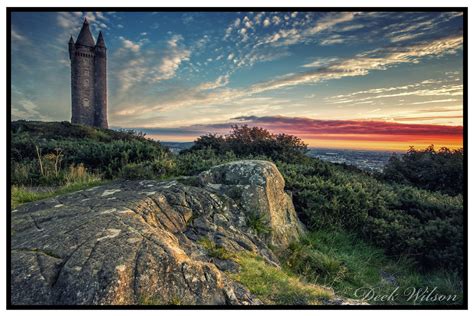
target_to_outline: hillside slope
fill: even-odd
[[[63,305],[74,304],[86,305],[105,304],[199,304],[314,304],[329,303],[334,296],[331,290],[304,283],[282,272],[276,252],[285,250],[290,243],[298,240],[304,229],[297,219],[291,199],[283,190],[285,182],[273,163],[262,161],[240,161],[210,169],[192,181],[193,185],[172,181],[121,181],[34,203],[25,204],[12,212],[12,299],[14,305],[31,304]],[[278,289],[271,298],[259,296],[259,292],[252,292],[237,280],[246,280],[241,271],[247,269],[248,261],[288,278],[286,288]],[[270,230],[264,233],[258,231],[251,220],[253,215],[264,221]],[[184,183],[190,183],[190,179],[183,179]]]

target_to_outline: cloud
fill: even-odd
[[[39,106],[30,98],[28,97],[19,89],[16,86],[12,85],[11,90],[12,94],[12,98],[11,111],[12,119],[16,120],[20,119],[29,120],[48,120],[50,119],[39,111]]]
[[[264,19],[263,24],[264,27],[267,27],[271,25],[270,19],[268,17]]]
[[[175,77],[177,71],[184,61],[188,61],[191,54],[191,51],[182,45],[183,37],[180,35],[173,35],[166,43],[166,47],[161,50],[156,50],[154,47],[144,51],[142,47],[147,39],[142,39],[138,42],[134,42],[123,37],[120,37],[123,48],[116,53],[117,62],[121,64],[120,71],[117,72],[116,77],[120,85],[120,93],[124,93],[134,86],[139,85],[143,87],[149,84],[152,84]]]
[[[336,34],[329,36],[330,37],[324,39],[321,41],[321,45],[326,46],[344,43],[347,38],[348,37],[344,38],[342,36],[338,34]]]
[[[122,47],[126,49],[130,49],[131,51],[136,53],[140,51],[141,44],[139,43],[137,43],[125,38],[122,36],[119,37],[119,38],[122,42]]]
[[[382,28],[382,31],[386,32],[385,37],[394,43],[406,41],[419,37],[426,37],[427,34],[432,34],[438,31],[442,28],[444,23],[449,21],[454,18],[461,16],[458,12],[445,12],[435,15],[420,16],[418,17],[410,18],[408,22],[393,23]]]
[[[447,126],[420,124],[404,124],[380,121],[335,120],[318,120],[309,118],[299,117],[269,116],[258,117],[253,116],[234,117],[234,121],[242,124],[246,124],[259,126],[273,130],[290,132],[294,134],[308,134],[312,135],[339,134],[372,135],[376,134],[381,135],[418,135],[459,136],[463,135],[463,126]]]
[[[229,76],[227,75],[221,75],[223,76],[219,76],[216,80],[212,82],[208,82],[201,84],[196,88],[199,90],[210,90],[226,86],[229,82]]]
[[[369,102],[379,99],[402,97],[408,96],[431,97],[445,96],[456,97],[454,96],[462,97],[463,93],[463,85],[453,83],[452,80],[424,80],[412,84],[397,86],[357,91],[352,93],[332,96],[328,98],[330,103],[339,104],[361,104],[361,101]],[[452,99],[432,100],[416,102],[411,102],[413,105],[444,102],[463,101],[459,99],[451,98]]]
[[[303,117],[271,116],[241,116],[218,123],[185,125],[171,128],[138,128],[154,138],[163,139],[178,139],[191,141],[201,135],[212,133],[223,134],[229,134],[232,125],[238,125],[245,124],[264,128],[275,134],[284,133],[297,136],[312,144],[324,144],[328,146],[360,146],[373,147],[381,149],[388,149],[396,146],[400,149],[414,144],[425,146],[433,144],[462,146],[463,126],[453,126],[426,124],[405,124],[381,121],[333,120],[319,120]],[[421,117],[421,120],[430,120],[430,117]],[[406,121],[411,121],[408,116]]]
[[[215,91],[211,90],[204,90],[200,87],[188,88],[185,93],[181,93],[175,98],[153,103],[143,109],[139,109],[138,113],[146,113],[164,111],[185,107],[194,107],[202,105],[212,106],[235,102],[239,99],[269,91],[301,85],[312,84],[329,80],[334,80],[347,77],[364,76],[374,70],[383,70],[401,63],[408,63],[419,62],[421,58],[441,56],[459,49],[462,44],[462,36],[453,35],[428,42],[424,41],[411,46],[401,47],[387,47],[383,50],[372,51],[359,54],[351,58],[331,60],[317,60],[312,63],[313,69],[304,72],[287,74],[274,79],[257,83],[244,88],[235,89],[223,88]],[[420,89],[416,93],[421,93],[425,96],[442,95],[451,95],[462,93],[462,86],[440,87],[436,91],[430,88]],[[370,97],[349,101],[340,96],[329,101],[333,103],[365,102],[369,103],[374,97]],[[401,90],[391,90],[393,95],[401,96],[414,94]],[[228,60],[235,60],[233,53],[228,56]],[[385,95],[388,90],[379,90]],[[211,87],[212,82],[205,85]],[[382,99],[384,96],[374,96]],[[430,80],[424,83],[429,84]]]
[[[450,98],[452,99],[445,99],[433,100],[417,102],[412,102],[413,105],[425,104],[436,103],[456,102],[457,102],[461,101],[458,99],[454,99]]]
[[[164,80],[170,79],[174,77],[176,72],[180,66],[183,61],[189,60],[190,52],[189,50],[173,49],[171,53],[163,58],[159,67],[159,73],[154,79],[155,81]]]
[[[317,68],[315,70],[289,75],[255,85],[251,88],[255,93],[303,84],[310,84],[328,80],[332,80],[347,77],[364,76],[374,70],[385,70],[393,66],[404,63],[418,63],[422,57],[437,57],[454,53],[463,46],[463,36],[456,34],[436,39],[436,40],[420,42],[409,46],[393,46],[375,50],[359,54],[351,58],[341,59],[326,66]]]
[[[339,13],[329,13],[327,14],[316,22],[316,25],[306,31],[309,34],[315,34],[331,28],[338,24],[348,22],[354,19],[354,17],[359,13],[353,12],[341,12]]]
[[[351,31],[358,30],[365,27],[365,25],[361,24],[352,24],[354,25],[350,25],[340,28],[339,31],[342,32],[347,32]]]
[[[64,29],[71,30],[75,29],[79,26],[81,25],[82,21],[79,20],[76,16],[75,12],[59,12],[57,16],[57,22],[60,27]]]
[[[25,45],[29,46],[32,44],[29,38],[28,38],[23,34],[19,32],[19,31],[12,27],[11,32],[11,38],[12,48],[13,50],[17,50],[21,47]]]
[[[339,59],[337,58],[331,58],[328,57],[324,58],[318,58],[312,61],[311,63],[305,64],[301,67],[310,68],[315,68],[324,67],[329,65],[333,63]]]

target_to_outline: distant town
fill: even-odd
[[[393,154],[399,154],[399,152],[383,151],[360,150],[344,149],[320,148],[309,148],[308,156],[318,158],[322,160],[334,163],[351,165],[363,170],[371,172],[382,172],[385,165]],[[185,149],[191,148],[194,142],[160,142],[171,150],[170,151],[176,154]]]

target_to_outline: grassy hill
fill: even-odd
[[[463,195],[450,196],[439,192],[424,190],[410,185],[386,181],[352,167],[338,165],[305,156],[306,145],[296,137],[285,135],[273,135],[262,129],[236,128],[226,137],[209,135],[199,138],[192,147],[177,154],[172,153],[158,142],[147,139],[142,134],[131,131],[111,131],[76,125],[65,122],[36,122],[16,121],[11,124],[11,167],[12,207],[22,203],[116,179],[161,179],[194,175],[215,165],[239,159],[261,159],[274,161],[285,178],[287,191],[291,191],[297,213],[310,232],[305,240],[292,246],[282,257],[287,271],[305,280],[334,288],[337,294],[356,298],[355,289],[362,287],[376,287],[385,293],[396,287],[437,288],[441,294],[458,296],[457,304],[462,301],[463,251]],[[447,302],[408,302],[401,297],[398,301],[377,303],[392,304],[434,304]]]

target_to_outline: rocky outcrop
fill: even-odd
[[[290,242],[297,240],[299,235],[303,232],[303,228],[298,219],[290,196],[284,192],[285,182],[283,177],[274,164],[266,161],[251,160],[247,161],[239,161],[217,166],[200,174],[199,178],[204,186],[210,190],[230,197],[238,202],[248,217],[263,221],[267,224],[270,229],[269,233],[262,236],[268,244],[277,249],[286,248]]]
[[[259,255],[269,263],[278,266],[278,260],[271,249],[281,249],[299,237],[303,229],[296,216],[291,199],[284,190],[284,180],[273,163],[262,161],[239,161],[215,167],[194,178],[170,181],[120,181],[33,203],[26,204],[12,211],[11,262],[11,290],[12,304],[175,304],[261,304],[243,285],[232,280],[226,272],[238,270],[238,265],[224,256],[215,255],[215,253],[249,251]],[[259,230],[262,225],[270,229]]]

